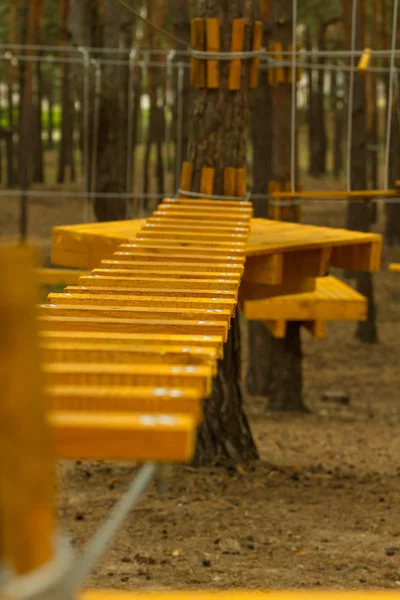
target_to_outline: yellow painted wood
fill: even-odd
[[[80,331],[118,333],[154,333],[178,335],[206,335],[219,336],[224,343],[227,338],[227,327],[226,323],[217,321],[213,322],[202,321],[149,319],[145,320],[137,319],[78,317],[38,317],[39,328],[44,331]]]
[[[230,282],[227,289],[237,289],[240,279],[240,275],[233,273],[206,271],[207,270],[192,272],[189,268],[185,270],[153,270],[151,264],[144,268],[117,268],[117,267],[93,269],[92,276],[116,276],[126,278],[132,277],[140,282],[140,279],[150,279],[156,278],[157,281],[164,280],[181,280],[189,283],[193,280],[221,281],[221,280]]]
[[[131,306],[140,307],[161,307],[176,308],[209,309],[213,310],[217,309],[228,310],[233,317],[236,302],[232,299],[216,298],[185,298],[165,296],[136,296],[131,294],[121,295],[99,294],[95,295],[87,293],[52,293],[48,295],[48,301],[53,304],[72,305],[116,306],[127,307]]]
[[[247,201],[225,200],[194,199],[173,198],[164,198],[161,204],[163,206],[169,204],[188,207],[207,207],[207,210],[219,210],[222,205],[225,210],[228,206],[232,212],[243,213],[241,212],[253,214],[253,209],[252,202]]]
[[[400,272],[400,264],[396,263],[391,263],[388,268],[389,271],[394,272]]]
[[[69,411],[53,411],[48,414],[48,421],[53,436],[55,453],[58,458],[71,459],[104,459],[165,462],[189,462],[194,455],[196,424],[193,418],[185,415],[172,415],[162,414],[136,415],[129,412],[124,413]]]
[[[301,278],[294,277],[280,285],[267,285],[244,282],[242,284],[239,291],[239,300],[242,307],[245,302],[252,303],[256,301],[262,302],[272,298],[277,299],[283,297],[287,297],[291,298],[294,295],[299,296],[301,293],[302,297],[305,293],[311,293],[316,290],[317,280],[316,278],[305,277]]]
[[[264,256],[266,261],[270,255],[283,254],[284,264],[288,254],[303,252],[302,256],[292,258],[306,268],[305,251],[324,248],[328,253],[331,248],[330,265],[336,267],[375,271],[379,269],[382,243],[382,236],[375,234],[349,231],[345,230],[288,223],[263,219],[252,219],[250,233],[246,248],[247,257]],[[123,234],[115,242],[111,252],[103,252],[98,262],[94,262],[90,253],[81,246],[81,255],[79,264],[71,263],[67,254],[63,254],[61,264],[68,266],[79,266],[83,268],[98,266],[101,259],[111,258],[113,251],[161,255],[183,254],[187,257],[196,256],[211,256],[213,261],[223,256],[239,263],[244,247],[216,245],[211,242],[207,244],[188,241],[180,243],[173,239],[159,241],[143,238],[128,243]],[[93,246],[102,245],[101,225],[105,231],[107,224],[95,224],[97,233],[92,236]],[[159,210],[175,210],[177,204],[172,200],[160,205]],[[313,272],[308,271],[308,276],[316,276],[314,260]],[[64,235],[67,240],[69,228],[65,226]],[[274,283],[279,283],[278,273]],[[208,213],[212,216],[211,209],[207,208]],[[79,244],[75,238],[75,243],[78,249]],[[57,248],[61,253],[63,248]],[[310,265],[307,260],[307,270]],[[287,266],[286,272],[291,271]]]
[[[36,258],[32,249],[22,244],[18,246],[1,246],[0,251],[0,405],[0,559],[18,574],[25,574],[40,567],[52,558],[53,550],[53,538],[55,531],[55,504],[53,484],[53,471],[51,442],[45,420],[45,404],[42,392],[42,379],[40,371],[40,361],[37,345],[37,329],[35,309],[37,290]]]
[[[135,345],[124,345],[77,341],[59,342],[49,342],[41,344],[41,352],[42,360],[47,363],[56,362],[81,363],[132,364],[208,365],[213,369],[213,375],[216,374],[218,356],[216,348],[189,347],[184,346],[160,345],[147,346],[139,344]]]
[[[212,235],[220,233],[233,234],[248,233],[250,226],[250,219],[247,223],[243,221],[224,224],[218,224],[217,220],[205,222],[200,221],[195,217],[189,221],[182,221],[179,217],[175,219],[153,216],[148,219],[146,225],[145,229],[164,231],[191,231],[196,232],[209,231]]]
[[[128,251],[133,250],[137,253],[151,253],[156,256],[170,255],[184,252],[186,256],[191,257],[205,256],[220,260],[229,258],[235,262],[244,261],[243,247],[223,246],[218,246],[210,247],[193,244],[178,243],[165,245],[164,242],[160,243],[155,241],[141,240],[131,244],[123,244],[118,248],[122,251]]]
[[[224,264],[225,269],[234,270],[239,270],[243,268],[245,257],[233,256],[226,255],[222,256],[218,255],[211,258],[211,254],[202,255],[191,253],[186,255],[184,249],[181,249],[175,253],[173,250],[169,252],[165,251],[158,256],[153,252],[148,252],[143,247],[141,249],[124,245],[121,245],[119,250],[113,254],[112,259],[119,260],[137,261],[142,262],[156,261],[166,263],[192,263],[195,261],[196,264],[203,263],[210,264],[210,260],[217,260],[217,264]]]
[[[267,318],[273,320],[311,321],[354,320],[360,321],[366,319],[367,307],[367,302],[366,298],[341,281],[331,276],[316,279],[316,291],[297,294],[291,294],[274,297],[264,298],[262,288],[253,292],[253,298],[248,297],[242,301],[243,310],[247,319],[254,320],[263,320]]]
[[[80,276],[89,274],[90,272],[76,269],[67,269],[45,268],[37,268],[37,277],[40,284],[49,285],[65,286],[69,285],[73,285],[77,283]]]
[[[397,590],[381,590],[377,591],[371,590],[366,591],[360,590],[310,590],[304,589],[291,591],[283,590],[279,591],[273,590],[260,591],[244,590],[232,590],[222,591],[207,591],[202,590],[196,591],[171,591],[159,590],[151,592],[131,592],[110,590],[106,591],[89,590],[80,593],[80,600],[398,600],[399,594]]]
[[[110,268],[118,269],[151,270],[155,272],[171,271],[173,272],[180,271],[189,271],[192,273],[199,271],[208,273],[221,273],[230,274],[236,277],[240,277],[243,273],[244,269],[243,265],[227,265],[221,262],[196,262],[182,261],[184,262],[175,261],[171,261],[159,260],[148,261],[134,260],[123,260],[114,254],[112,259],[105,260],[101,261],[100,268],[112,269]],[[90,273],[82,273],[82,275],[86,275]]]
[[[151,387],[120,387],[90,386],[86,387],[78,386],[59,386],[57,387],[47,387],[44,391],[46,402],[49,410],[73,411],[124,412],[143,414],[184,414],[193,418],[196,423],[200,423],[202,416],[202,396],[196,388]]]
[[[227,209],[223,210],[223,207],[218,211],[218,215],[211,213],[204,208],[196,211],[183,207],[167,205],[161,205],[153,214],[153,218],[162,218],[168,220],[179,220],[183,223],[190,222],[209,222],[214,223],[218,220],[224,223],[235,223],[239,226],[248,227],[249,219],[246,215],[242,217],[233,214]],[[233,171],[233,175],[235,175],[234,170]]]
[[[103,318],[142,319],[147,320],[151,319],[162,320],[187,320],[220,321],[229,326],[231,315],[231,311],[222,309],[203,309],[156,307],[137,307],[133,305],[129,306],[113,306],[111,302],[109,306],[81,305],[69,305],[43,304],[38,307],[38,315],[45,316],[98,317]]]
[[[199,246],[204,244],[209,245],[213,244],[218,245],[239,245],[244,248],[247,237],[247,233],[209,233],[206,228],[199,231],[191,231],[191,228],[183,229],[154,228],[149,226],[142,229],[137,236],[137,240],[146,239],[161,241],[167,245],[167,240],[171,240],[172,244],[188,242],[192,243],[197,242]]]
[[[222,339],[220,336],[203,335],[190,335],[180,334],[176,335],[155,333],[121,333],[78,331],[39,331],[39,341],[41,344],[48,343],[62,343],[77,342],[125,345],[152,346],[172,346],[181,345],[187,347],[195,347],[215,349],[219,358],[221,357]]]
[[[133,365],[120,364],[110,365],[91,363],[44,363],[43,370],[47,386],[73,385],[78,386],[123,386],[186,387],[193,387],[206,398],[211,390],[212,367],[205,365],[196,366],[139,364]]]
[[[217,291],[221,289],[235,293],[238,286],[238,282],[232,279],[226,279],[210,278],[206,279],[192,278],[188,279],[180,278],[156,277],[135,277],[132,271],[126,271],[130,274],[126,276],[121,276],[117,273],[113,276],[107,270],[93,269],[94,275],[81,277],[79,282],[82,286],[91,287],[111,287],[134,288],[136,293],[136,288],[140,288],[150,290],[182,289],[186,286],[191,290],[197,289],[202,291],[207,290]],[[107,274],[101,275],[100,272],[106,271]]]
[[[69,286],[65,288],[65,292],[70,293],[81,293],[93,295],[103,294],[112,295],[122,295],[141,296],[148,297],[150,293],[152,297],[166,298],[177,298],[182,299],[187,298],[194,299],[199,298],[236,300],[237,292],[223,289],[196,289],[186,288],[182,286],[173,289],[169,288],[154,288],[149,290],[149,288],[125,287],[118,287],[118,282],[116,286],[106,281],[101,286]]]

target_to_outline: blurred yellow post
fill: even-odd
[[[17,575],[25,574],[38,568],[51,559],[53,552],[53,539],[55,519],[50,433],[46,425],[38,346],[35,307],[37,299],[36,264],[33,250],[25,245],[0,247],[0,466],[0,560]]]

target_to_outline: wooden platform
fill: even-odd
[[[276,338],[284,338],[288,321],[299,321],[316,337],[325,337],[325,321],[358,321],[365,320],[367,316],[367,299],[345,283],[332,276],[316,278],[316,291],[270,297],[267,288],[258,285],[243,283],[240,292],[240,301],[243,312],[248,320],[263,320]]]
[[[148,592],[104,591],[90,590],[83,592],[79,595],[80,600],[399,600],[400,596],[398,590],[370,591],[353,591],[341,590],[337,591],[311,590],[306,589],[290,591],[283,590],[279,591],[274,590],[258,591],[242,590],[235,590],[219,591],[215,590],[209,591],[160,591]]]
[[[363,233],[339,229],[296,224],[262,219],[252,219],[250,231],[245,251],[247,259],[244,280],[272,285],[281,285],[289,276],[306,277],[317,277],[325,275],[331,266],[340,268],[374,272],[379,270],[382,244],[382,236],[371,233]],[[121,252],[130,252],[130,261],[134,255],[135,248],[124,247],[119,249],[120,245],[134,240],[140,228],[143,224],[143,220],[59,227],[53,229],[52,260],[54,264],[85,269],[98,267],[102,259],[110,259],[115,251],[122,259]],[[175,239],[174,252],[189,257],[187,243]],[[170,208],[166,209],[167,204],[161,204],[156,214],[166,214],[176,209],[173,203]],[[145,248],[145,239],[142,239],[140,254]],[[215,248],[210,252],[214,260],[217,255]],[[206,210],[204,218],[210,217]]]

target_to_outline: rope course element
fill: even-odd
[[[352,140],[353,136],[352,121],[354,98],[354,86],[355,62],[355,56],[354,54],[356,42],[356,34],[357,16],[358,0],[353,0],[352,9],[351,36],[351,52],[350,63],[351,67],[350,74],[348,98],[348,124],[347,147],[346,172],[346,176],[347,190],[350,191],[352,186],[351,183],[351,169],[352,147]]]

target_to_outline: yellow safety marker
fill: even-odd
[[[80,278],[80,285],[90,287],[108,287],[134,288],[137,294],[137,288],[152,290],[161,290],[178,289],[185,288],[185,283],[190,290],[198,289],[202,292],[206,290],[218,291],[222,288],[223,290],[230,291],[235,294],[238,286],[238,282],[232,279],[214,278],[202,279],[197,278],[181,278],[155,277],[135,277],[133,271],[127,271],[127,276],[121,276],[116,272],[114,276],[110,275],[111,271],[95,269],[92,276],[85,276]],[[106,272],[104,275],[99,273],[104,271]],[[192,295],[191,290],[188,295]]]
[[[228,329],[226,323],[217,321],[213,322],[201,321],[179,320],[160,320],[152,319],[142,320],[138,319],[75,317],[38,317],[39,326],[42,331],[80,331],[118,333],[140,333],[144,334],[153,333],[179,335],[204,335],[219,336],[222,342],[226,342]]]
[[[116,333],[100,332],[78,331],[39,331],[39,340],[41,344],[45,343],[86,342],[93,343],[127,345],[137,344],[143,346],[173,346],[180,345],[188,347],[198,347],[215,349],[219,358],[221,358],[222,339],[220,336],[200,335],[169,335],[157,333]]]
[[[388,268],[389,271],[392,272],[400,272],[400,264],[396,263],[391,263]]]
[[[78,282],[80,276],[89,274],[90,272],[76,269],[67,269],[45,268],[38,268],[36,271],[38,280],[40,284],[47,285],[53,285],[62,286],[73,285]]]
[[[54,362],[65,362],[74,363],[78,362],[116,364],[148,364],[191,365],[204,365],[211,366],[215,375],[218,357],[216,348],[187,347],[180,345],[156,345],[150,346],[125,344],[121,345],[79,341],[63,342],[56,342],[41,343],[41,352],[42,360],[47,363]]]
[[[182,387],[190,387],[195,389],[205,397],[209,396],[211,389],[212,367],[203,365],[199,366],[165,365],[138,365],[111,365],[84,363],[47,363],[42,366],[47,386],[71,385],[76,386],[89,386],[93,385],[100,386],[127,386]]]
[[[194,299],[217,299],[235,300],[237,296],[237,292],[228,290],[218,289],[188,289],[182,286],[173,289],[169,288],[153,288],[121,287],[118,286],[118,279],[116,285],[113,284],[114,278],[110,284],[107,279],[101,286],[68,286],[65,290],[66,293],[81,293],[93,295],[114,295],[135,296],[150,297],[185,299],[185,298]]]
[[[23,244],[17,246],[1,246],[0,251],[0,381],[1,389],[0,412],[0,561],[17,575],[23,575],[42,567],[54,556],[55,506],[51,441],[45,420],[45,404],[42,394],[42,378],[40,372],[40,359],[37,347],[37,326],[35,316],[35,306],[37,290],[36,258],[32,249]]]
[[[149,414],[150,415],[128,413],[55,411],[48,414],[48,422],[51,429],[56,457],[67,459],[103,459],[168,462],[189,462],[193,456],[195,445],[196,424],[193,418],[185,415]]]
[[[231,311],[220,309],[207,309],[207,310],[187,308],[149,307],[144,307],[126,306],[122,307],[114,306],[110,302],[109,306],[50,304],[39,305],[37,313],[41,316],[92,317],[107,318],[139,319],[174,320],[189,320],[193,321],[200,320],[211,322],[218,321],[223,321],[228,327],[230,323]]]
[[[244,267],[240,265],[231,266],[216,262],[212,263],[192,262],[176,262],[160,260],[155,261],[153,256],[153,261],[149,261],[131,260],[123,260],[116,258],[101,261],[100,267],[108,269],[131,269],[139,271],[151,270],[153,272],[159,272],[170,271],[174,272],[181,271],[189,271],[192,273],[200,271],[206,274],[213,273],[218,273],[219,275],[231,275],[235,277],[241,277]],[[89,273],[83,273],[84,276]]]
[[[211,310],[219,309],[228,310],[233,317],[236,303],[234,299],[215,298],[184,298],[165,296],[137,296],[130,294],[116,294],[112,295],[106,294],[102,294],[92,295],[88,293],[71,293],[52,293],[48,295],[48,299],[49,303],[63,305],[86,305],[124,307],[128,307],[132,306],[139,307],[185,308]]]
[[[48,410],[69,411],[127,412],[141,414],[184,414],[190,416],[197,424],[201,422],[203,400],[202,395],[194,388],[140,387],[120,387],[90,386],[86,387],[78,386],[60,386],[56,387],[47,387],[44,392]]]

